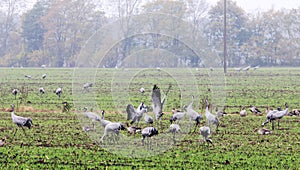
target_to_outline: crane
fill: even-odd
[[[161,93],[159,87],[155,84],[152,91],[152,104],[153,112],[154,112],[156,116],[156,120],[160,119],[160,121],[163,114],[163,106],[164,104],[169,91],[170,91],[171,86],[170,84],[163,99],[161,99]]]
[[[195,124],[194,132],[195,132],[196,128],[200,123],[200,122],[203,118],[201,114],[197,113],[195,110],[194,111],[192,106],[194,102],[194,97],[193,95],[190,103],[186,109],[186,111],[190,118],[190,128],[192,125],[192,121],[193,121],[197,122]]]
[[[279,127],[280,118],[281,120],[288,112],[288,107],[287,103],[284,104],[286,108],[285,110],[268,110],[268,112],[266,116],[267,120],[261,124],[263,125],[261,126],[265,126],[267,123],[272,122],[272,130],[274,130],[274,121],[278,120],[278,129]]]
[[[12,93],[15,97],[16,100],[16,97],[19,91],[18,89],[14,89],[13,88]]]
[[[180,126],[177,124],[171,124],[169,128],[169,132],[173,134],[173,139],[174,143],[176,143],[175,136],[175,134],[180,132]]]
[[[244,106],[240,112],[240,116],[243,117],[247,116],[247,112],[245,108]]]
[[[29,75],[25,75],[26,78],[30,79],[33,78]]]
[[[260,110],[258,109],[256,108],[258,107],[252,106],[250,109],[251,112],[256,115],[261,115],[262,114]]]
[[[45,91],[43,87],[40,87],[39,90],[39,92],[41,95],[45,93]]]
[[[174,108],[172,110],[173,114],[170,119],[170,123],[172,124],[173,122],[178,121],[178,124],[180,120],[185,116],[185,112],[180,112]]]
[[[145,90],[142,86],[139,91],[142,93],[146,92],[145,91]]]
[[[42,79],[45,79],[47,75],[48,74],[43,74],[42,77]]]
[[[62,89],[63,88],[59,87],[54,91],[56,95],[60,98],[60,97],[62,93]]]
[[[153,120],[152,116],[151,116],[146,113],[145,112],[144,119],[145,123],[146,121],[147,126],[150,126],[148,125],[153,124]]]
[[[219,121],[219,119],[214,115],[210,113],[209,108],[209,104],[207,99],[204,101],[206,102],[206,106],[205,115],[208,122],[207,121],[208,125],[208,126],[215,125],[216,127],[216,131],[218,131]]]
[[[209,137],[211,133],[210,128],[207,126],[203,126],[201,127],[200,128],[200,133],[204,140],[205,141],[213,145],[212,141]]]
[[[118,137],[119,135],[119,131],[122,130],[126,130],[126,129],[122,123],[118,122],[112,122],[108,124],[105,127],[103,136],[100,139],[100,143],[104,143],[103,142],[104,137],[108,135],[108,133],[115,133]]]
[[[11,115],[13,123],[17,125],[19,127],[21,127],[25,135],[26,136],[27,136],[25,131],[24,127],[27,127],[29,130],[33,124],[32,121],[32,119],[30,118],[18,116],[14,114],[14,106],[12,103],[11,108],[12,108]],[[16,132],[17,132],[18,128],[17,128],[13,136],[15,136]]]
[[[143,114],[147,112],[147,107],[144,103],[143,101],[138,107],[135,111],[133,104],[132,106],[132,104],[128,104],[126,109],[127,115],[127,120],[131,120],[130,124],[134,124],[133,123],[137,122],[137,126],[140,120],[143,116]]]
[[[87,82],[89,83],[85,83],[83,86],[83,91],[82,92],[86,91],[90,91],[88,89],[92,87],[93,87],[93,83],[91,82]]]
[[[158,135],[158,130],[154,127],[147,127],[143,129],[142,130],[142,142],[144,146],[144,141],[146,137],[149,138],[150,138],[155,135]]]

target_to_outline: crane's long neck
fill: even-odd
[[[187,108],[188,109],[192,109],[192,106],[194,102],[194,98],[193,95],[190,103]]]

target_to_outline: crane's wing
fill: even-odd
[[[162,109],[161,96],[160,90],[157,85],[154,85],[152,92],[152,105],[153,111],[156,115],[157,114],[160,112],[162,112]]]
[[[15,124],[19,125],[24,126],[25,124],[28,120],[29,119],[31,118],[27,118],[15,115],[16,114],[12,114],[12,119]]]
[[[136,112],[132,104],[128,104],[126,109],[127,115],[127,120],[129,120],[133,118],[136,114]]]
[[[101,117],[95,113],[93,112],[84,112],[85,117],[86,117],[93,120],[100,121],[101,119]]]

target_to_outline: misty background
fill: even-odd
[[[140,49],[154,49],[147,53],[139,52],[140,57],[157,59],[153,56],[166,55],[159,53],[159,49],[175,53],[177,58],[168,60],[170,66],[177,67],[180,62],[195,68],[203,66],[200,56],[185,49],[185,44],[178,41],[183,32],[176,27],[172,27],[175,37],[169,37],[158,34],[153,34],[130,36],[132,31],[139,26],[133,23],[130,16],[148,13],[162,13],[172,15],[190,24],[195,35],[202,32],[209,48],[222,58],[223,54],[223,12],[224,7],[223,0],[218,1],[212,5],[207,0],[153,0],[149,1],[129,0],[98,1],[94,0],[40,0],[36,1],[18,0],[1,0],[0,5],[0,49],[0,67],[39,67],[43,65],[50,67],[74,67],[80,52],[90,37],[100,31],[102,27],[114,22],[120,22],[120,31],[126,39],[119,42],[107,53],[107,57],[114,60],[105,60],[104,67],[116,67],[120,61]],[[272,66],[300,66],[300,6],[288,9],[282,8],[272,8],[268,10],[260,10],[246,11],[233,0],[227,0],[227,63],[229,67],[236,67],[249,65]],[[177,20],[167,23],[161,18],[157,16],[149,26],[149,32],[158,29],[171,29],[165,25],[176,25]],[[151,60],[153,68],[161,65]],[[107,38],[103,43],[111,41]]]

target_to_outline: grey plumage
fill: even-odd
[[[272,131],[268,129],[262,128],[258,129],[259,130],[256,129],[254,130],[257,130],[258,134],[263,135],[273,134],[272,133]]]
[[[209,143],[213,144],[212,141],[209,137],[211,133],[210,128],[207,126],[202,126],[204,127],[200,127],[200,133],[204,140],[205,141]]]
[[[150,138],[155,135],[158,135],[158,132],[156,128],[152,127],[147,127],[143,129],[142,132],[142,141],[144,145],[144,141],[146,137]]]
[[[45,91],[43,87],[40,87],[39,90],[39,92],[41,95],[45,93]]]
[[[32,119],[30,118],[18,116],[14,114],[14,105],[12,105],[12,108],[11,115],[13,123],[17,125],[17,126],[22,128],[22,129],[25,134],[26,135],[25,131],[23,127],[27,127],[29,130],[33,124],[32,121]],[[14,135],[14,137],[16,133],[18,129],[17,128]]]
[[[175,137],[176,133],[179,133],[180,131],[180,126],[177,124],[171,124],[169,128],[169,132],[173,134],[173,140],[175,144],[176,142]]]
[[[43,74],[42,77],[42,79],[45,79],[47,75],[48,74]]]
[[[169,85],[169,88],[167,90],[165,95],[163,99],[161,99],[161,93],[159,87],[156,85],[154,85],[152,92],[152,104],[153,112],[154,112],[156,116],[156,120],[161,119],[161,118],[163,114],[163,106],[166,99],[166,97],[171,87],[171,85]]]
[[[253,114],[260,115],[261,113],[261,111],[257,108],[254,106],[250,108],[250,110]]]
[[[18,89],[14,89],[13,88],[12,93],[15,97],[16,100],[16,97],[19,91]]]
[[[55,94],[60,98],[60,97],[62,93],[62,88],[60,87],[55,90]]]
[[[145,121],[147,125],[153,124],[153,120],[152,116],[151,116],[146,113],[144,115],[144,121]]]
[[[138,124],[140,120],[143,116],[143,114],[147,112],[147,107],[144,103],[143,101],[138,107],[135,111],[133,104],[132,106],[132,104],[128,104],[126,109],[127,115],[127,120],[131,120],[130,124],[136,123],[137,121],[137,125]]]
[[[244,107],[243,107],[241,111],[240,112],[240,116],[243,117],[247,116],[247,112]]]
[[[112,122],[104,119],[104,115],[105,111],[103,109],[102,112],[102,117],[101,117],[97,114],[93,112],[89,112],[87,111],[87,107],[85,107],[84,110],[84,116],[92,120],[93,127],[94,129],[94,121],[99,121],[104,128],[107,124],[111,123]]]
[[[14,112],[14,105],[12,105],[12,110],[11,115],[13,122],[14,123],[18,126],[23,128],[24,126],[28,128],[29,129],[31,128],[32,124],[32,119],[30,118],[23,117],[15,115]]]
[[[216,127],[216,132],[218,129],[219,123],[219,119],[214,115],[210,113],[209,108],[209,104],[207,99],[205,100],[206,102],[206,106],[205,115],[208,122],[207,121],[208,125],[208,126],[215,125]]]
[[[31,79],[31,76],[29,75],[25,75],[26,78]]]
[[[195,133],[196,128],[200,123],[200,122],[203,118],[201,114],[197,113],[194,109],[193,111],[194,96],[193,95],[190,103],[186,109],[186,111],[190,118],[190,128],[192,125],[192,121],[195,121],[195,126],[194,131]]]
[[[112,122],[108,120],[106,120],[104,116],[105,112],[103,109],[101,113],[102,116],[100,121],[102,126],[105,128],[106,125]]]
[[[145,90],[142,86],[142,88],[140,88],[140,92],[143,93],[145,92]]]
[[[288,112],[288,106],[285,102],[286,109],[284,110],[269,110],[266,116],[267,120],[261,125],[264,126],[268,123],[271,122],[272,122],[272,130],[274,130],[274,121],[278,120],[278,129],[279,127],[279,120],[283,118]]]
[[[178,111],[174,109],[172,110],[173,114],[170,119],[170,122],[171,124],[176,121],[179,123],[180,120],[185,116],[185,112],[178,112]]]
[[[86,91],[88,91],[89,88],[93,87],[93,83],[91,82],[87,82],[89,83],[85,83],[83,86],[83,92]]]
[[[119,131],[121,130],[125,130],[126,129],[122,123],[119,122],[115,123],[117,122],[114,122],[110,123],[105,126],[104,133],[100,140],[100,144],[101,142],[102,144],[104,137],[108,135],[108,133],[114,133],[118,136],[119,135]]]

